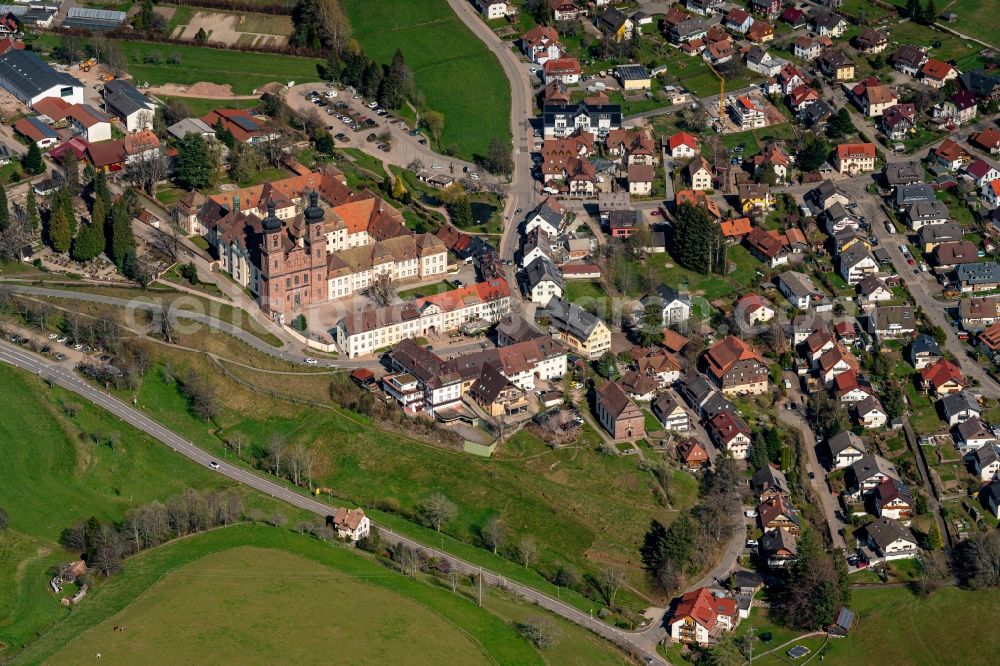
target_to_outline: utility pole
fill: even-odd
[[[483,578],[482,569],[483,568],[479,567],[479,573],[478,580],[479,578],[478,597],[478,605],[482,608],[482,586]]]

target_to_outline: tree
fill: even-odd
[[[130,184],[135,188],[142,191],[151,196],[154,194],[156,184],[165,179],[167,174],[167,165],[165,157],[155,156],[149,156],[127,163],[124,172]]]
[[[442,525],[452,519],[457,514],[457,508],[455,504],[440,492],[436,492],[425,500],[421,507],[422,512],[425,518],[436,531],[440,531]]]
[[[597,361],[595,365],[595,371],[602,377],[609,379],[615,379],[618,375],[618,363],[617,358],[612,352],[608,351],[603,354]]]
[[[486,155],[483,160],[484,167],[493,174],[510,175],[513,171],[513,158],[511,148],[503,142],[498,137],[493,137],[490,142]]]
[[[107,182],[107,177],[104,171],[98,172],[93,182],[93,187],[95,199],[103,200],[105,213],[110,210],[112,203],[112,197]]]
[[[530,536],[526,536],[519,541],[516,548],[518,560],[525,567],[531,567],[537,557],[538,551],[538,545],[534,538]]]
[[[619,570],[609,567],[604,567],[599,573],[599,581],[602,593],[610,607],[614,608],[616,596],[625,582],[625,574]]]
[[[198,273],[197,268],[193,261],[180,265],[179,272],[180,276],[193,285],[198,285]]]
[[[889,419],[894,420],[903,416],[905,409],[903,390],[899,382],[895,381],[889,381],[884,383],[880,397],[884,408]]]
[[[394,180],[392,190],[392,197],[398,201],[403,201],[407,191],[403,182],[402,178],[397,176]]]
[[[314,140],[314,144],[317,151],[324,154],[330,155],[333,153],[335,146],[334,140],[331,134],[326,131],[318,133]]]
[[[25,212],[32,229],[34,230],[39,228],[40,222],[40,217],[33,189],[30,186],[27,190],[25,205]]]
[[[120,270],[124,270],[126,256],[136,248],[131,223],[131,217],[125,198],[122,197],[112,205],[110,217],[110,235],[108,239],[110,247],[109,257]]]
[[[523,622],[516,622],[514,626],[517,632],[539,649],[547,649],[552,645],[557,631],[555,626],[549,618],[537,616],[528,618]]]
[[[4,507],[0,506],[0,531],[6,530],[9,525],[9,515],[7,511]]]
[[[943,547],[943,540],[939,529],[936,523],[934,523],[930,527],[924,540],[924,547],[928,550],[932,551],[939,550]]]
[[[1000,532],[993,530],[979,533],[972,537],[961,542],[956,549],[956,568],[961,578],[969,585],[974,588],[987,588],[1000,587]]]
[[[830,151],[829,144],[820,136],[813,134],[807,138],[798,156],[798,164],[801,170],[805,172],[809,172],[817,170],[823,163],[827,161]]]
[[[376,99],[383,80],[384,74],[381,65],[373,61],[369,61],[362,75],[361,92],[364,97],[370,99]]]
[[[827,133],[830,138],[839,139],[854,134],[856,130],[851,119],[850,113],[847,107],[842,107],[838,112],[831,117],[827,127]]]
[[[70,248],[73,237],[73,233],[70,225],[70,221],[64,210],[61,206],[56,206],[51,209],[48,224],[48,228],[47,233],[49,241],[54,251],[58,253],[66,253]]]
[[[507,536],[507,530],[500,517],[494,516],[487,520],[481,531],[481,535],[486,546],[490,548],[495,555],[501,547]]]
[[[103,252],[105,247],[105,243],[103,227],[93,221],[89,224],[85,224],[81,225],[79,231],[73,241],[71,249],[71,256],[75,261],[82,262],[86,262],[92,260]]]
[[[6,229],[10,223],[10,209],[5,189],[1,184],[0,187],[0,231]]]
[[[778,181],[778,177],[775,166],[771,163],[768,163],[758,171],[756,180],[758,182],[766,184],[772,187],[776,185]]]
[[[396,283],[390,273],[386,272],[377,275],[373,278],[368,290],[368,295],[376,305],[381,306],[389,305],[394,300]]]
[[[204,137],[196,133],[189,133],[178,144],[178,151],[175,161],[175,178],[178,184],[187,189],[193,189],[206,188],[214,183],[218,165]]]
[[[679,263],[686,268],[704,274],[712,272],[716,267],[716,258],[722,244],[721,237],[718,226],[711,221],[707,213],[702,207],[684,203],[677,207],[673,235],[672,252]]]
[[[920,5],[919,0],[907,0],[906,9],[906,14],[909,19],[916,20],[920,15]]]
[[[830,556],[822,548],[811,529],[807,529],[802,532],[798,545],[798,558],[790,567],[789,581],[782,607],[786,622],[793,626],[805,629],[816,629],[831,623],[842,596],[838,574]]]
[[[260,153],[251,146],[245,143],[241,143],[229,152],[229,174],[232,179],[238,183],[243,184],[247,184],[251,182],[256,174],[263,166],[263,161]]]
[[[30,142],[27,152],[22,160],[22,166],[29,175],[37,175],[45,172],[45,166],[43,161],[41,152],[36,142]]]
[[[937,15],[936,6],[934,0],[928,0],[921,13],[922,23],[927,25],[931,25],[936,21]]]
[[[463,194],[451,202],[447,207],[448,212],[451,218],[451,222],[459,229],[467,228],[472,226],[474,222],[470,200],[468,196]]]
[[[441,133],[443,129],[445,120],[442,113],[435,111],[428,111],[423,114],[421,121],[425,128],[430,132],[431,136],[435,143],[439,142],[441,137]]]

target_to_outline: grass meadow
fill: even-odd
[[[499,63],[482,42],[466,27],[445,2],[414,2],[410,0],[345,0],[343,4],[352,25],[353,35],[371,58],[383,63],[390,62],[396,49],[400,49],[414,73],[417,87],[424,94],[427,107],[444,114],[445,120],[440,143],[442,147],[457,145],[460,156],[468,158],[485,153],[491,139],[496,136],[506,143],[511,137],[509,84]]]

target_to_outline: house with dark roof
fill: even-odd
[[[643,413],[627,395],[618,382],[608,379],[595,391],[595,411],[600,423],[615,440],[633,440],[645,437],[645,418]]]
[[[767,391],[769,380],[769,371],[762,357],[745,342],[737,337],[729,335],[717,342],[707,349],[703,357],[703,361],[708,373],[725,395],[757,395]]]
[[[128,132],[142,131],[152,129],[152,120],[156,105],[135,88],[131,83],[122,79],[115,79],[105,83],[102,95],[106,109],[122,120]]]
[[[859,539],[865,543],[867,548],[863,548],[862,552],[869,564],[879,562],[918,557],[919,547],[916,539],[910,531],[899,521],[886,517],[881,517],[861,528],[857,533]]]
[[[956,425],[954,431],[956,435],[955,439],[957,448],[961,451],[966,452],[976,450],[985,446],[995,444],[996,438],[992,430],[978,416],[974,416]]]
[[[541,256],[534,259],[524,270],[525,286],[532,302],[544,306],[553,298],[562,298],[564,285],[562,274],[552,261],[547,257]]]
[[[1000,450],[995,444],[984,446],[975,450],[969,457],[974,473],[978,476],[981,483],[993,481],[1000,479]]]
[[[578,306],[558,298],[551,298],[547,304],[536,311],[536,319],[547,321],[550,334],[568,346],[570,350],[590,359],[598,358],[611,349],[611,332],[601,319]]]
[[[876,489],[879,484],[886,479],[900,480],[900,474],[894,465],[884,458],[875,454],[866,454],[846,468],[845,479],[848,494],[856,498],[864,496]]]
[[[759,540],[758,547],[758,553],[771,569],[778,569],[786,567],[797,558],[797,537],[790,531],[781,527],[765,532]]]
[[[776,466],[772,464],[768,464],[756,471],[751,478],[751,486],[756,497],[761,501],[767,500],[774,496],[779,495],[789,496],[790,493],[786,477],[782,471]]]
[[[945,395],[937,401],[937,407],[943,419],[950,425],[955,426],[974,417],[980,417],[982,409],[976,396],[966,390],[957,392]]]
[[[797,536],[799,535],[801,521],[797,510],[790,502],[786,495],[777,493],[760,503],[757,509],[759,526],[766,532],[770,530],[782,528]]]
[[[918,233],[919,248],[925,253],[932,251],[938,245],[942,243],[957,241],[964,238],[964,231],[961,225],[957,223],[950,222],[942,224],[926,225],[921,228]]]
[[[688,413],[681,404],[677,395],[672,390],[667,390],[654,398],[651,404],[651,409],[654,415],[660,422],[665,430],[683,432],[690,430],[692,426],[692,421]]]
[[[956,271],[956,280],[962,292],[969,292],[992,291],[1000,287],[1000,264],[991,261],[966,264],[959,265]]]
[[[481,375],[471,386],[469,393],[475,402],[491,417],[495,419],[507,419],[527,412],[529,408],[529,402],[526,392],[508,379],[501,370],[492,365],[485,365]]]
[[[746,458],[751,441],[750,435],[751,431],[743,419],[733,411],[725,410],[718,413],[707,422],[706,429],[710,436],[719,448],[730,452],[734,458],[741,460]]]
[[[56,70],[33,51],[14,49],[0,55],[0,86],[26,105],[32,107],[40,100],[50,97],[58,98],[69,104],[85,104],[84,85],[69,73]]]
[[[908,361],[918,370],[938,361],[942,356],[940,347],[934,338],[926,334],[921,333],[917,336],[908,348],[907,353]]]
[[[991,483],[979,492],[979,499],[985,508],[996,518],[1000,519],[1000,480]]]
[[[906,44],[902,44],[896,49],[889,58],[889,63],[896,69],[911,76],[916,77],[924,63],[928,61],[928,56],[918,47]]]
[[[959,78],[962,88],[973,93],[980,99],[986,101],[1000,99],[1000,75],[993,73],[987,74],[985,70],[981,69],[974,69],[961,74]]]

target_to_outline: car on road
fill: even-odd
[[[746,541],[746,547],[749,548],[757,548],[758,544],[757,540],[753,539],[750,539]]]
[[[220,464],[216,461],[212,460],[214,461],[210,461],[209,465],[212,469],[216,469],[217,470],[220,468]]]
[[[65,344],[67,342],[68,338],[65,336],[64,336],[57,339],[57,342],[61,344]]]
[[[744,512],[744,516],[748,518],[756,518],[758,514],[756,510],[754,509],[749,509],[745,511]]]
[[[443,165],[437,163],[433,163],[435,164],[432,164],[431,168],[435,170],[439,170],[444,168]]]
[[[40,353],[44,354],[48,354],[52,351],[50,346],[45,346],[41,348]]]
[[[317,365],[318,361],[314,358],[306,358],[304,362],[308,365]]]
[[[886,232],[891,234],[895,233],[895,231],[891,223],[886,221],[885,226]]]
[[[385,152],[389,152],[391,147],[387,144],[380,144],[377,146],[379,150]]]
[[[58,335],[58,334],[53,333],[48,335],[48,339],[51,340],[57,339]]]
[[[341,132],[342,133],[337,133],[334,138],[338,141],[345,142],[349,141],[349,137]]]
[[[907,257],[906,260],[908,265],[913,266],[915,265],[915,262],[913,258],[911,257]]]

